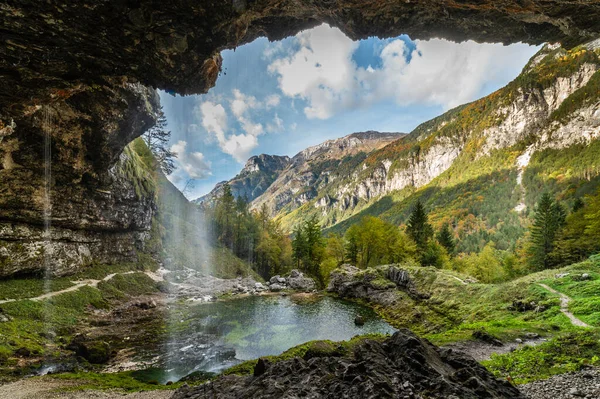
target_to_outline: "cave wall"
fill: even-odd
[[[45,195],[44,138],[49,133],[52,144],[51,211],[53,274],[65,274],[92,260],[104,262],[134,260],[148,233],[155,206],[152,192],[140,193],[127,165],[132,159],[123,148],[153,124],[157,93],[145,87],[159,88],[182,94],[205,93],[214,85],[221,68],[220,51],[247,43],[260,36],[278,40],[324,22],[338,27],[353,40],[375,35],[385,38],[407,33],[414,39],[441,37],[456,41],[468,40],[512,43],[521,41],[533,44],[558,41],[569,47],[600,36],[600,0],[575,1],[555,0],[247,0],[216,1],[182,0],[71,0],[65,1],[5,0],[0,6],[0,240],[0,277],[22,272],[41,272],[44,268],[44,212]]]
[[[155,204],[151,176],[146,176],[140,160],[132,151],[122,151],[127,144],[155,123],[155,110],[158,104],[157,92],[140,85],[107,81],[104,85],[81,86],[72,92],[65,92],[48,104],[31,106],[0,139],[0,277],[19,273],[38,274],[48,271],[55,275],[69,274],[86,264],[93,262],[108,263],[137,261],[137,252],[142,250],[149,235]],[[49,216],[50,230],[46,229],[45,215]],[[46,163],[48,152],[51,162]]]

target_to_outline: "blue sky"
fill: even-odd
[[[374,130],[390,132],[410,132],[413,128],[453,107],[489,94],[514,79],[538,48],[521,44],[506,46],[499,44],[454,43],[443,40],[413,41],[406,36],[383,40],[372,38],[358,42],[351,41],[336,28],[323,25],[278,42],[270,42],[263,38],[233,50],[223,52],[223,71],[215,86],[208,94],[181,97],[161,92],[160,96],[172,135],[171,140],[172,149],[178,153],[177,169],[169,179],[181,189],[192,178],[194,187],[185,194],[190,198],[195,198],[211,190],[217,182],[229,179],[240,171],[248,157],[263,153],[292,156],[308,146],[359,131]]]

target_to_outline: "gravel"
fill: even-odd
[[[519,388],[529,399],[571,399],[575,398],[590,399],[596,399],[600,398],[600,369],[588,369],[582,371],[554,376],[546,380],[533,382],[519,386]]]

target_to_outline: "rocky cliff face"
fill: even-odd
[[[268,188],[264,193],[253,201],[252,206],[259,209],[264,203],[273,212],[290,211],[316,198],[322,189],[334,181],[347,178],[349,173],[370,153],[404,136],[398,133],[382,133],[370,131],[368,132],[354,133],[338,139],[327,141],[318,145],[307,148],[296,155],[290,160],[289,165]],[[322,197],[321,201],[327,202],[328,198]]]
[[[251,157],[246,163],[241,172],[232,179],[227,182],[219,182],[212,191],[206,195],[193,201],[198,204],[211,203],[215,199],[222,195],[224,183],[228,183],[234,196],[244,198],[251,201],[263,194],[283,170],[288,166],[290,159],[288,156],[282,156],[263,154]]]
[[[155,123],[154,111],[158,101],[157,93],[138,84],[123,84],[118,90],[110,86],[80,87],[77,92],[67,93],[46,105],[30,107],[22,118],[17,119],[9,131],[5,129],[0,140],[0,156],[3,161],[0,170],[0,277],[18,273],[50,273],[56,275],[67,274],[92,261],[108,263],[137,260],[137,251],[142,249],[150,228],[154,205],[154,189],[151,176],[137,154],[129,149],[123,150],[128,143]]]

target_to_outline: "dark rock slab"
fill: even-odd
[[[172,399],[237,398],[419,398],[469,399],[474,398],[502,398],[525,399],[523,395],[508,382],[495,379],[488,371],[467,355],[450,350],[441,349],[418,337],[404,328],[383,342],[367,340],[360,344],[349,357],[335,357],[327,355],[305,359],[296,358],[271,364],[263,362],[253,376],[223,376],[212,382],[196,387],[184,387],[175,392]]]

